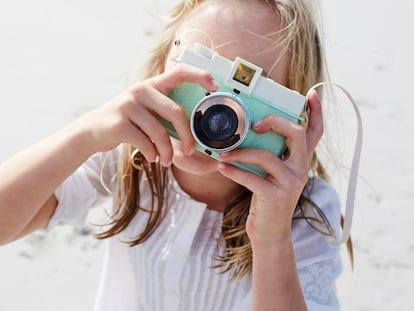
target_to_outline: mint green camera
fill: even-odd
[[[220,86],[218,91],[210,94],[197,84],[185,83],[171,92],[168,96],[182,106],[186,111],[190,119],[191,131],[196,142],[196,149],[220,161],[219,153],[228,151],[238,148],[258,148],[270,150],[279,157],[286,151],[285,137],[272,132],[257,134],[251,129],[251,125],[269,115],[274,114],[282,116],[295,123],[306,123],[307,102],[305,97],[261,75],[263,69],[238,57],[233,62],[223,57],[211,50],[199,44],[193,44],[182,52],[176,62],[185,63],[209,71]],[[235,162],[230,164],[264,177],[268,174],[258,166],[247,163]],[[172,124],[163,119],[162,121],[171,136],[179,138]]]

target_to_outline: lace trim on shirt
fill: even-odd
[[[303,293],[306,300],[310,300],[320,304],[327,304],[332,302],[332,299],[336,299],[335,280],[337,276],[337,271],[338,259],[332,259],[324,261],[315,263],[300,269],[299,273],[299,277]]]

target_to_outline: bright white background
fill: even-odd
[[[412,95],[414,42],[414,28],[411,24],[413,5],[409,0],[384,1],[322,0],[323,4],[328,58],[332,79],[344,85],[358,101],[364,120],[365,139],[361,167],[361,175],[354,219],[353,235],[355,251],[355,271],[351,272],[344,252],[345,271],[338,284],[343,310],[413,310],[411,283],[414,278],[414,233],[412,203],[414,189],[412,133],[414,132]],[[145,59],[146,50],[156,35],[157,17],[176,1],[134,1],[130,0],[110,1],[17,0],[0,2],[0,160],[5,160],[19,150],[60,128],[82,113],[104,103],[123,89]],[[92,239],[88,232],[62,227],[46,235],[36,234],[9,245],[0,247],[0,311],[41,310],[91,310],[98,280],[104,244]]]

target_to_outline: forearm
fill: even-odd
[[[252,270],[253,280],[253,311],[277,310],[281,310],[285,311],[290,310],[307,310],[300,285],[295,260],[292,241],[290,237],[268,246],[261,246],[253,247],[253,266]]]
[[[36,215],[44,204],[49,200],[58,186],[79,166],[89,157],[91,151],[87,151],[85,137],[79,124],[74,123],[55,134],[31,146],[4,163],[0,167],[0,243],[6,242],[19,234]]]

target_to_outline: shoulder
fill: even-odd
[[[301,206],[295,213],[295,219],[292,224],[292,232],[296,262],[302,289],[309,309],[314,310],[339,310],[339,304],[336,292],[335,285],[336,280],[342,272],[341,251],[341,246],[334,242],[333,238],[325,234],[329,232],[325,223],[329,223],[329,226],[337,238],[341,230],[340,220],[341,216],[341,209],[339,196],[333,187],[326,182],[318,178],[310,178],[303,192],[304,202]]]
[[[340,246],[335,243],[333,237],[328,235],[331,231],[337,238],[341,231],[341,226],[340,222],[341,216],[341,208],[339,196],[333,187],[326,182],[318,178],[310,178],[303,192],[304,200],[301,207],[295,213],[292,225],[292,235],[298,266],[306,266],[321,261],[327,260],[338,257],[340,252]]]
[[[307,204],[313,204],[323,212],[327,219],[331,224],[333,226],[340,223],[341,212],[341,208],[340,199],[338,194],[336,190],[329,184],[325,181],[316,177],[312,177],[314,178],[309,178],[308,182],[303,191],[303,196],[310,202]],[[310,209],[312,207],[306,206],[304,208]]]

